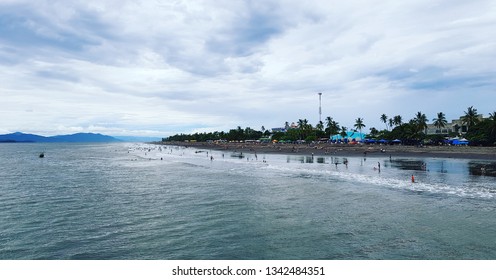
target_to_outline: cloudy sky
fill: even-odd
[[[389,116],[402,115],[404,120],[410,120],[418,110],[431,119],[441,110],[450,119],[458,118],[470,105],[485,115],[496,110],[496,2],[492,0],[369,0],[365,1],[317,0],[300,1],[286,0],[211,0],[146,0],[0,0],[0,134],[18,131],[48,135],[82,132],[93,132],[115,135],[163,136],[200,131],[225,131],[238,126],[259,129],[277,127],[306,118],[313,124],[318,123],[318,92],[322,92],[322,117],[331,116],[341,125],[352,127],[357,117],[364,118],[367,132],[370,127],[385,128],[378,118],[384,113]]]

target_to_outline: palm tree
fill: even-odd
[[[388,130],[388,126],[387,124],[388,118],[386,114],[382,114],[380,118],[380,119],[386,126],[386,130]]]
[[[332,135],[338,134],[339,130],[340,130],[340,126],[339,126],[338,122],[337,122],[333,120],[330,125],[329,128],[329,134]]]
[[[468,130],[468,129],[479,122],[479,120],[477,114],[477,109],[474,109],[473,106],[469,106],[471,107],[468,107],[467,111],[463,112],[466,114],[461,118],[463,122],[463,123],[467,125],[467,132]]]
[[[489,114],[489,119],[491,122],[491,135],[496,135],[496,111],[493,111],[495,112]]]
[[[427,120],[428,122],[426,115],[422,113],[420,111],[415,115],[414,122],[416,125],[419,133],[420,132],[425,131],[427,128]]]
[[[299,119],[298,122],[298,127],[300,130],[301,140],[305,139],[308,133],[308,131],[312,129],[312,125],[308,123],[308,120],[306,119]]]
[[[492,112],[494,113],[489,113],[489,117],[490,115],[489,119],[494,122],[496,122],[496,111]]]
[[[443,112],[439,112],[438,114],[437,112],[437,118],[433,118],[434,124],[439,130],[447,125],[447,121],[444,113]]]
[[[379,132],[375,127],[371,127],[373,128],[370,128],[370,136],[372,137],[376,137]]]
[[[307,119],[304,119],[304,123],[305,127],[306,130],[310,130],[312,129],[312,125],[310,124],[309,123]]]
[[[394,124],[394,120],[391,118],[389,118],[388,122],[389,124],[389,128],[390,126],[391,130]]]
[[[362,128],[367,127],[363,124],[363,120],[362,118],[358,118],[355,120],[355,124],[354,127],[359,130],[360,134],[360,138],[364,138],[362,136]]]
[[[299,119],[297,123],[298,123],[298,128],[301,130],[303,130],[305,126],[305,121],[303,119]]]
[[[401,126],[402,122],[402,118],[401,115],[397,115],[396,117],[395,115],[393,119],[394,125],[399,126]]]
[[[298,122],[298,127],[300,131],[300,139],[301,141],[304,137],[304,130],[306,130],[306,126],[308,122],[306,119],[299,119]]]
[[[326,127],[327,129],[330,128],[332,121],[333,123],[333,118],[329,116],[328,117],[327,116],[325,120],[326,122]]]
[[[328,116],[327,118],[326,116],[326,130],[329,134],[329,138],[331,138],[331,137],[339,132],[340,128],[338,124],[338,122],[334,121],[333,118]]]
[[[340,135],[342,136],[343,140],[347,137],[348,133],[347,135],[347,127],[342,126],[341,129]]]
[[[322,121],[319,121],[315,128],[319,131],[317,132],[323,133],[324,129],[324,126]]]

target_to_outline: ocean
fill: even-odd
[[[99,144],[23,144],[0,144],[0,260],[31,259],[93,259],[97,260],[156,259],[206,260],[295,259],[354,260],[369,259],[496,259],[496,177],[491,176],[496,166],[494,162],[461,159],[415,158],[306,156],[257,154],[127,143]],[[41,152],[45,153],[45,158],[38,158]]]

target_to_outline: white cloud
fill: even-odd
[[[238,126],[275,127],[306,117],[314,125],[318,119],[318,92],[323,92],[323,117],[330,115],[343,125],[351,127],[357,117],[364,117],[367,127],[382,127],[379,117],[383,112],[391,116],[401,114],[406,121],[420,110],[430,118],[442,110],[450,118],[456,118],[472,105],[485,114],[496,110],[491,106],[496,78],[492,61],[496,61],[496,4],[489,0],[467,1],[283,1],[130,1],[11,1],[0,2],[0,98],[0,132],[12,131],[41,132],[47,135],[81,130],[120,135],[124,134],[162,136],[179,132],[225,130]]]

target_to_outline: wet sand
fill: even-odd
[[[449,146],[425,146],[421,147],[396,145],[365,144],[361,145],[321,143],[319,144],[301,144],[245,143],[225,143],[187,142],[170,142],[164,143],[160,142],[156,144],[189,147],[200,149],[223,150],[231,152],[238,152],[264,154],[285,154],[325,156],[325,155],[336,156],[345,156],[390,157],[421,157],[444,158],[478,159],[483,160],[496,160],[496,147]]]

